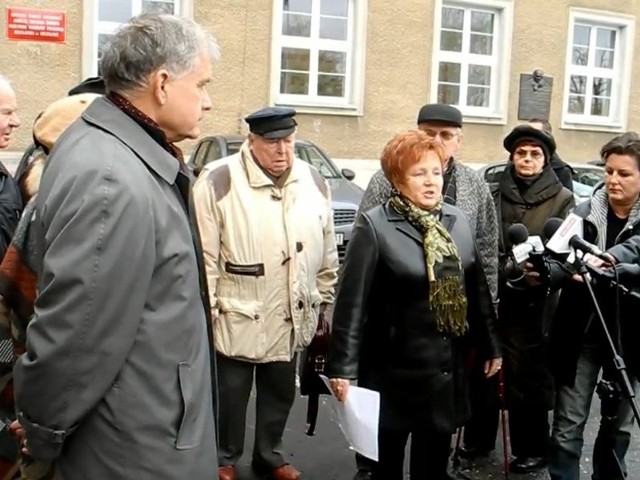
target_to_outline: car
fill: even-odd
[[[347,245],[350,239],[358,208],[360,204],[364,191],[352,181],[355,177],[355,172],[346,168],[340,170],[324,151],[311,141],[299,139],[295,141],[294,151],[296,157],[314,166],[327,181],[331,191],[336,243],[340,262],[343,261]],[[216,135],[202,138],[195,147],[187,163],[192,172],[197,176],[207,164],[238,152],[246,138],[238,135]]]
[[[573,170],[573,190],[576,203],[577,204],[589,198],[595,186],[604,181],[604,168],[594,165],[586,163],[572,163],[570,165]],[[488,164],[478,170],[487,183],[492,184],[498,183],[500,177],[504,171],[508,163],[506,160],[498,163]]]

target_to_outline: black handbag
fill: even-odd
[[[318,326],[314,337],[309,345],[302,354],[300,380],[300,393],[304,396],[308,396],[306,427],[305,435],[314,436],[317,421],[319,406],[319,399],[320,395],[331,395],[331,393],[319,375],[324,374],[328,356],[330,333],[330,327],[323,312],[319,316]]]

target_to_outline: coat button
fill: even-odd
[[[446,369],[442,369],[442,372],[444,376],[449,375],[450,371],[451,370],[444,368]]]
[[[259,320],[260,319],[260,315],[259,314],[255,314],[253,318],[256,320]]]
[[[300,300],[297,305],[298,309],[301,310],[303,309],[304,305],[303,301],[301,300]]]

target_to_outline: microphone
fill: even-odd
[[[587,253],[599,258],[606,262],[610,263],[610,259],[605,256],[602,250],[601,250],[596,246],[588,242],[582,238],[578,235],[573,235],[569,241],[569,245],[576,250],[581,251],[586,254]]]
[[[539,236],[530,236],[527,227],[520,223],[511,225],[507,230],[506,235],[508,240],[513,246],[510,255],[510,259],[505,268],[506,277],[510,280],[516,280],[520,278],[524,275],[522,264],[531,257],[535,264],[539,262],[533,260],[533,256],[538,259],[545,249]]]
[[[552,217],[547,220],[543,228],[543,232],[542,237],[545,243],[549,241],[556,233],[562,225],[564,221],[560,218],[556,217]]]

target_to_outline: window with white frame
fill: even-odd
[[[360,101],[361,89],[362,51],[364,47],[362,17],[366,9],[365,0],[275,0],[274,19],[274,48],[272,56],[272,99],[273,103],[301,106],[358,109]]]
[[[85,0],[85,5],[89,4],[88,10],[92,16],[94,28],[90,30],[91,38],[85,38],[87,55],[85,59],[85,76],[99,75],[99,63],[102,51],[108,39],[121,24],[125,23],[134,16],[144,13],[165,13],[178,15],[183,13],[185,0]]]
[[[630,86],[631,52],[633,40],[633,19],[580,10],[572,10],[570,18],[567,53],[564,105],[563,126],[580,125],[593,125],[607,127],[622,128],[625,118]]]
[[[432,82],[432,101],[457,106],[465,116],[485,117],[489,119],[505,119],[506,111],[512,18],[512,2],[508,0],[488,0],[446,1],[436,2],[436,14]]]

